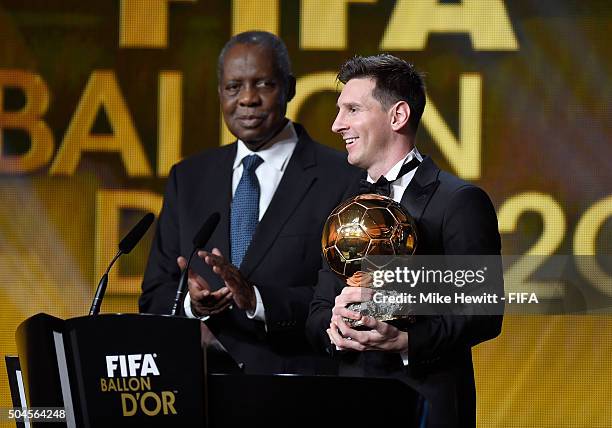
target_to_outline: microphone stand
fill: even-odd
[[[104,297],[108,281],[108,275],[112,266],[113,266],[116,261],[123,253],[120,249],[110,263],[104,274],[101,278],[97,287],[95,295],[89,313],[90,316],[98,314],[100,309],[101,304]]]
[[[178,309],[178,307],[182,300],[186,287],[188,278],[188,274],[191,262],[193,257],[198,249],[194,248],[188,260],[186,267],[182,272],[179,280],[179,284],[176,295],[174,300],[173,307],[171,312],[171,316],[176,316]]]

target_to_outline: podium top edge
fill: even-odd
[[[162,314],[136,313],[110,313],[100,314],[93,316],[89,315],[85,315],[64,319],[41,312],[30,317],[23,321],[20,325],[26,325],[32,322],[51,322],[55,323],[74,322],[82,322],[86,320],[101,319],[136,319],[140,318],[155,319],[178,319],[189,322],[196,322],[200,324],[201,320],[193,318],[189,318],[181,316],[174,316]]]

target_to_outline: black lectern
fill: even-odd
[[[25,383],[28,407],[66,407],[66,426],[82,427],[147,426],[205,426],[204,389],[204,361],[200,343],[200,321],[190,319],[138,314],[88,316],[63,320],[44,314],[39,314],[28,319],[18,327],[16,335],[18,352]]]
[[[26,389],[28,407],[61,407],[66,409],[66,421],[60,424],[46,424],[40,426],[95,427],[169,427],[322,426],[351,424],[417,426],[419,394],[398,380],[390,379],[279,375],[267,376],[246,375],[234,370],[224,374],[206,370],[206,352],[202,352],[200,320],[139,314],[89,316],[63,320],[44,314],[38,314],[21,323],[16,333],[18,353]],[[219,361],[218,354],[210,363]]]

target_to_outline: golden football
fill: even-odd
[[[322,249],[325,259],[332,270],[346,280],[359,272],[383,268],[367,256],[382,256],[413,255],[416,249],[417,241],[416,225],[413,219],[401,205],[390,198],[375,194],[363,194],[345,201],[336,207],[328,217],[324,227],[322,238]]]

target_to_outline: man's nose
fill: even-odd
[[[338,113],[332,125],[331,130],[336,133],[340,133],[348,128],[343,119],[343,116],[341,112],[338,112]]]
[[[249,106],[258,105],[261,101],[260,95],[256,88],[252,85],[245,85],[242,89],[240,93],[239,102],[241,106]]]

